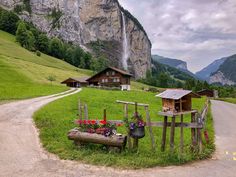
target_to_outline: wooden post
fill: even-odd
[[[172,153],[174,150],[174,143],[175,129],[175,116],[173,116],[172,119],[171,124],[170,139],[170,146]]]
[[[78,101],[78,114],[80,122],[82,121],[82,115],[81,102],[79,98]],[[80,127],[81,125],[83,123],[80,123]]]
[[[202,150],[202,135],[201,130],[203,129],[199,128],[197,129],[198,139],[198,143],[199,151],[201,154]],[[203,118],[199,117],[198,120],[198,124],[201,124],[201,119]]]
[[[149,126],[148,127],[151,140],[152,146],[152,150],[155,150],[156,146],[155,148],[155,142],[152,130],[150,116],[149,111],[147,106],[145,106],[146,116],[146,120]]]
[[[103,118],[104,121],[106,122],[107,121],[106,110],[107,109],[104,109]]]
[[[195,128],[191,128],[191,133],[192,145],[195,146],[196,146],[196,132]],[[194,123],[195,121],[195,113],[191,113],[191,123]]]
[[[139,142],[138,138],[133,138],[133,149],[138,149],[138,140]],[[138,105],[136,101],[135,103],[135,117],[137,120],[138,116]]]
[[[88,120],[88,108],[86,103],[84,106],[84,112],[85,120]]]
[[[184,140],[183,133],[184,135],[183,121],[183,114],[181,114],[181,122],[180,135],[180,152],[183,153]]]
[[[128,145],[128,149],[131,149],[132,147],[130,135],[130,130],[128,126],[127,129],[127,137]],[[124,104],[124,115],[125,119],[129,120],[128,119],[128,104]]]
[[[167,124],[168,117],[166,116],[164,116],[164,123],[163,127],[162,138],[161,151],[165,151],[166,138]]]

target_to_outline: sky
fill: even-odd
[[[156,54],[167,57],[180,59],[186,61],[187,61],[189,70],[195,72],[200,70],[215,60],[224,57],[232,55],[236,53],[236,0],[119,0],[120,4],[126,9],[130,11],[140,22],[143,26],[152,42],[152,54]]]

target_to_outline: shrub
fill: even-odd
[[[58,10],[55,8],[54,7],[50,15],[48,15],[51,19],[52,17],[52,26],[53,30],[55,28],[60,28],[60,24],[59,21],[61,17],[63,14],[60,10]]]
[[[18,4],[18,6],[17,4],[14,8],[14,12],[18,14],[20,14],[24,9],[24,7],[23,6]]]
[[[53,38],[50,42],[49,45],[50,54],[53,56],[58,58],[61,59],[63,58],[63,49],[64,51],[63,46],[63,44],[61,40],[57,38]]]
[[[16,33],[16,41],[20,43],[22,47],[23,46],[24,47],[27,43],[27,31],[25,23],[21,21],[18,25]]]
[[[35,49],[35,38],[32,32],[27,30],[26,26],[24,22],[20,22],[18,25],[18,26],[16,34],[16,38],[17,42],[18,42],[22,45],[21,46],[31,51],[34,51]]]
[[[36,53],[36,55],[40,57],[41,56],[41,52],[37,50]]]
[[[37,47],[37,49],[44,53],[48,53],[49,52],[48,47],[49,49],[49,41],[48,37],[44,34],[40,34],[38,37],[38,39],[36,43]]]

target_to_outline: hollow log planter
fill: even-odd
[[[121,151],[125,148],[127,141],[127,137],[122,135],[123,136],[114,135],[106,137],[103,135],[98,134],[94,133],[81,132],[80,130],[76,129],[72,129],[72,130],[68,132],[68,138],[69,140],[73,140],[76,145],[81,145],[89,143],[100,144],[104,145],[110,148],[114,147],[115,148],[119,148],[120,152]]]

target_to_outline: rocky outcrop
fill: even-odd
[[[217,72],[210,76],[210,78],[209,83],[211,84],[215,83],[219,83],[223,85],[235,85],[236,83],[226,78],[222,72],[221,71],[217,71]]]
[[[151,68],[151,43],[142,27],[133,17],[121,8],[117,0],[30,0],[31,14],[25,12],[20,14],[20,17],[26,20],[30,21],[40,29],[45,32],[50,36],[57,36],[66,41],[81,45],[81,46],[92,50],[93,48],[91,44],[97,43],[99,41],[109,45],[103,45],[101,52],[103,52],[109,59],[114,66],[121,68],[123,67],[122,60],[121,62],[124,49],[123,45],[124,35],[122,30],[126,29],[127,44],[129,56],[127,57],[128,70],[134,74],[136,78],[145,77],[146,71]],[[18,4],[23,4],[22,0],[1,0],[1,4],[4,8],[13,9]],[[122,11],[124,14],[124,18],[122,18]],[[125,23],[125,28],[122,27]]]

